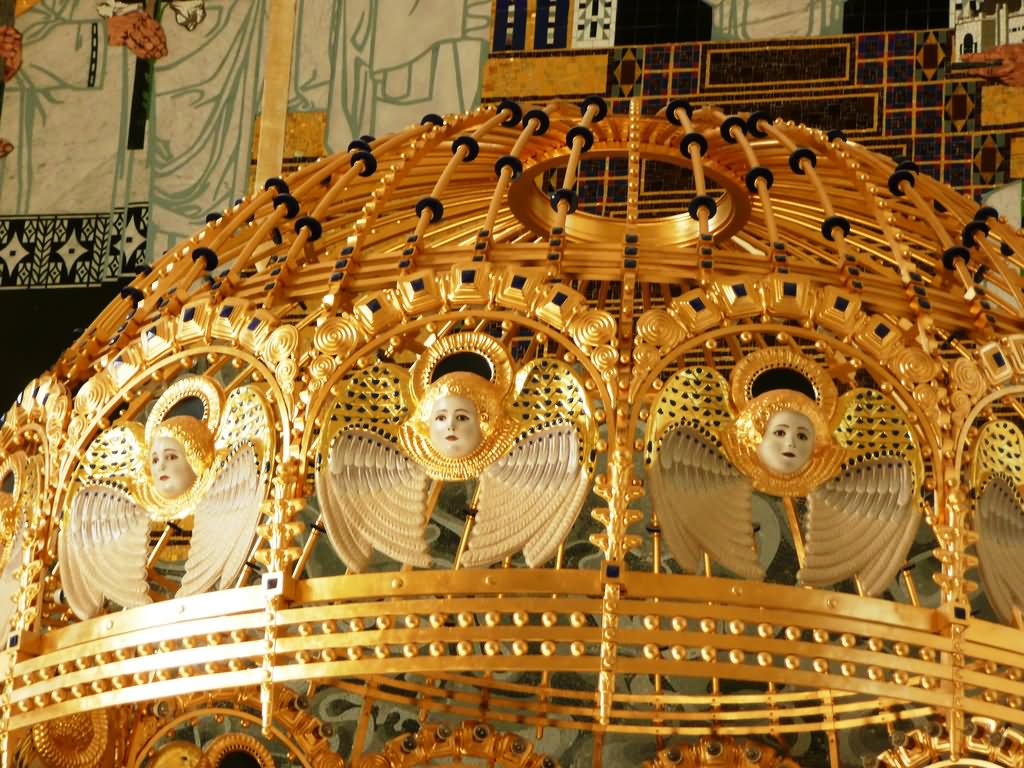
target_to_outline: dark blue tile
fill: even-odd
[[[935,161],[941,159],[941,139],[938,137],[917,139],[914,144],[914,160],[919,163],[923,161]]]
[[[941,133],[943,117],[941,110],[926,110],[916,112],[916,131],[918,134]]]
[[[956,164],[947,164],[944,169],[943,176],[944,182],[955,187],[969,186],[971,177],[971,165],[967,163],[958,163]]]
[[[913,93],[912,86],[895,86],[887,88],[886,97],[886,108],[891,110],[900,109],[905,109],[911,106]]]
[[[861,35],[858,41],[858,58],[862,60],[865,59],[874,59],[883,57],[885,50],[885,40],[884,35],[875,34],[873,35]]]
[[[901,135],[910,133],[912,128],[911,112],[906,111],[904,112],[895,112],[887,113],[885,119],[885,129],[887,134],[892,135]]]
[[[966,160],[970,158],[972,153],[971,148],[971,136],[958,135],[956,136],[947,136],[945,142],[945,158],[947,161],[954,160]]]
[[[644,63],[645,71],[668,69],[671,58],[671,51],[669,47],[659,46],[647,47],[644,57]]]
[[[908,59],[904,60],[900,59],[895,59],[887,61],[887,79],[890,84],[895,83],[912,83],[914,79],[914,67],[913,60]]]
[[[698,72],[674,72],[672,75],[672,81],[670,95],[677,96],[692,94],[696,93],[698,88]]]
[[[873,85],[882,83],[884,75],[883,63],[879,62],[868,62],[864,63],[859,63],[857,69],[857,83],[865,85]]]
[[[940,84],[917,85],[916,92],[916,106],[921,107],[941,107],[943,103],[943,86]]]
[[[678,45],[674,46],[673,63],[674,67],[678,69],[695,68],[699,66],[700,52],[700,45]]]
[[[888,34],[888,51],[890,56],[913,56],[915,49],[915,37],[914,33],[899,32]]]

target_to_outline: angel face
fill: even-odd
[[[429,417],[429,437],[433,448],[446,457],[454,459],[461,458],[471,453],[480,445],[482,438],[479,414],[475,404],[468,398],[457,395],[445,395],[435,401]]]
[[[760,460],[770,469],[782,475],[790,475],[798,472],[806,466],[812,455],[815,443],[815,429],[810,419],[805,415],[790,409],[783,409],[772,415],[767,424],[757,451]]]
[[[180,442],[166,435],[161,435],[154,438],[151,454],[151,470],[153,485],[160,494],[168,498],[175,498],[186,492],[195,483],[196,475],[187,460],[185,452]]]

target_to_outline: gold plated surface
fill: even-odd
[[[676,105],[671,117],[602,116],[597,103],[540,105],[551,124],[491,108],[416,126],[313,163],[234,205],[156,262],[105,310],[48,373],[29,384],[0,427],[5,532],[16,529],[15,507],[26,521],[20,555],[7,545],[13,604],[1,715],[18,744],[68,717],[131,718],[132,744],[117,743],[141,767],[174,739],[174,726],[213,717],[261,727],[265,747],[302,765],[413,765],[450,747],[426,746],[442,726],[472,740],[478,723],[487,749],[458,754],[544,765],[543,749],[504,733],[514,727],[650,739],[652,766],[673,763],[671,737],[732,739],[713,756],[705,739],[678,752],[694,764],[790,765],[784,753],[763,747],[755,760],[743,740],[825,732],[836,764],[838,733],[929,720],[943,723],[939,747],[928,746],[927,760],[981,754],[970,746],[969,719],[1024,726],[1020,605],[1004,599],[998,618],[984,601],[985,532],[972,490],[990,479],[991,424],[1024,425],[1023,237],[997,216],[923,175],[819,130]],[[126,609],[102,599],[92,619],[76,620],[64,592],[63,536],[86,475],[145,474],[125,467],[181,400],[197,397],[218,456],[241,441],[260,445],[257,519],[231,581],[184,596],[181,557],[202,539],[186,520],[158,514],[146,530],[140,570],[151,604]],[[771,550],[751,519],[732,529],[724,508],[716,535],[734,547],[748,541],[743,579],[711,547],[682,558],[665,545],[673,504],[657,501],[646,462],[674,422],[665,404],[686,401],[699,409],[695,424],[715,437],[746,410],[768,401],[796,402],[785,386],[764,394],[752,384],[769,367],[787,368],[808,381],[816,438],[827,439],[820,477],[788,486],[762,482],[760,498],[786,528],[799,563]],[[490,364],[492,378],[446,394],[480,395],[477,412],[516,423],[486,459],[427,473],[427,449],[396,433],[444,380],[436,366],[467,350]],[[690,214],[643,218],[643,188],[629,185],[622,217],[587,213],[581,158],[622,157],[637,181],[644,159],[663,158],[688,167],[701,203]],[[330,740],[296,700],[337,691],[362,702],[350,753],[328,757]],[[351,524],[373,483],[407,462],[413,486],[372,485],[371,521],[408,516],[382,527],[371,547],[338,547],[335,526]],[[371,749],[367,713],[380,701],[415,712],[423,733]],[[346,453],[334,493],[352,498],[333,509],[321,486],[347,428],[372,436],[372,450]],[[838,472],[852,485],[858,510],[815,507],[815,487]],[[881,505],[857,493],[895,493],[902,511],[891,527],[872,528]],[[521,446],[535,452],[526,464],[509,464],[500,489],[488,474]],[[893,540],[895,559],[876,567],[856,559]],[[414,541],[416,559],[388,543],[430,531]],[[553,199],[536,182],[553,168]]]

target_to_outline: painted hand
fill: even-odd
[[[972,70],[975,74],[1006,85],[1019,86],[1024,85],[1024,44],[1019,43],[996,46],[979,53],[966,54],[962,57],[964,61],[1000,61],[1001,63]]]
[[[167,54],[166,34],[160,24],[145,12],[137,12],[108,18],[108,38],[111,45],[125,45],[138,57],[144,59],[159,59]]]

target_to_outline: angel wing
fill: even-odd
[[[424,533],[427,522],[427,495],[429,479],[424,470],[400,451],[394,431],[408,413],[401,394],[408,375],[402,367],[388,363],[379,363],[347,379],[345,392],[333,408],[328,427],[321,436],[321,447],[317,459],[316,490],[328,539],[351,572],[366,570],[374,549],[402,563],[426,567],[431,564]]]
[[[585,500],[593,474],[596,435],[583,386],[569,366],[557,360],[541,359],[529,362],[517,376],[517,397],[512,406],[514,417],[525,426],[509,452],[495,462],[481,474],[478,510],[461,563],[468,567],[486,566],[521,550],[529,567],[541,566],[551,558],[572,527]]]
[[[670,550],[681,567],[696,572],[702,569],[704,552],[742,578],[763,579],[764,571],[758,561],[752,518],[752,484],[726,457],[717,436],[730,420],[727,384],[716,371],[702,367],[681,369],[669,379],[652,408],[648,437],[646,462],[652,504]]]
[[[890,585],[903,564],[922,517],[917,493],[924,475],[922,459],[903,414],[896,404],[875,390],[860,388],[846,393],[838,404],[839,422],[833,437],[849,452],[837,476],[812,491],[808,497],[808,511],[805,519],[806,561],[798,576],[802,583],[813,586],[826,586],[857,574],[866,595],[877,595]]]
[[[196,506],[190,546],[183,579],[176,595],[183,596],[201,593],[218,584],[220,589],[228,587],[243,566],[248,556],[259,519],[261,501],[259,461],[256,445],[247,441],[230,453],[215,470],[217,478]]]
[[[75,477],[82,487],[75,494],[63,520],[58,544],[62,584],[73,612],[82,619],[90,618],[101,610],[105,598],[126,607],[133,607],[150,602],[146,576],[149,518],[146,510],[137,504],[131,490],[133,479],[143,472],[143,428],[139,424],[127,423],[103,431],[91,442]]]
[[[999,617],[1007,623],[1014,623],[1014,608],[1024,609],[1024,559],[1020,556],[1024,549],[1024,503],[1018,489],[1024,477],[1024,434],[1011,422],[1001,420],[985,424],[978,438],[975,459],[972,465],[974,487],[978,490],[976,505],[978,537],[977,546],[980,570],[987,597]]]
[[[75,496],[64,522],[59,539],[60,572],[65,593],[72,610],[81,619],[91,618],[100,611],[106,598],[126,608],[139,606],[151,602],[148,592],[146,563],[149,526],[149,514],[132,500],[127,488],[111,483],[82,488]]]
[[[177,595],[182,596],[201,593],[216,585],[225,589],[235,579],[248,557],[260,515],[262,479],[268,470],[267,459],[273,452],[272,435],[268,410],[262,395],[253,387],[245,386],[233,390],[228,396],[215,440],[216,445],[223,455],[214,469],[215,480],[196,505],[190,546],[183,579]]]

